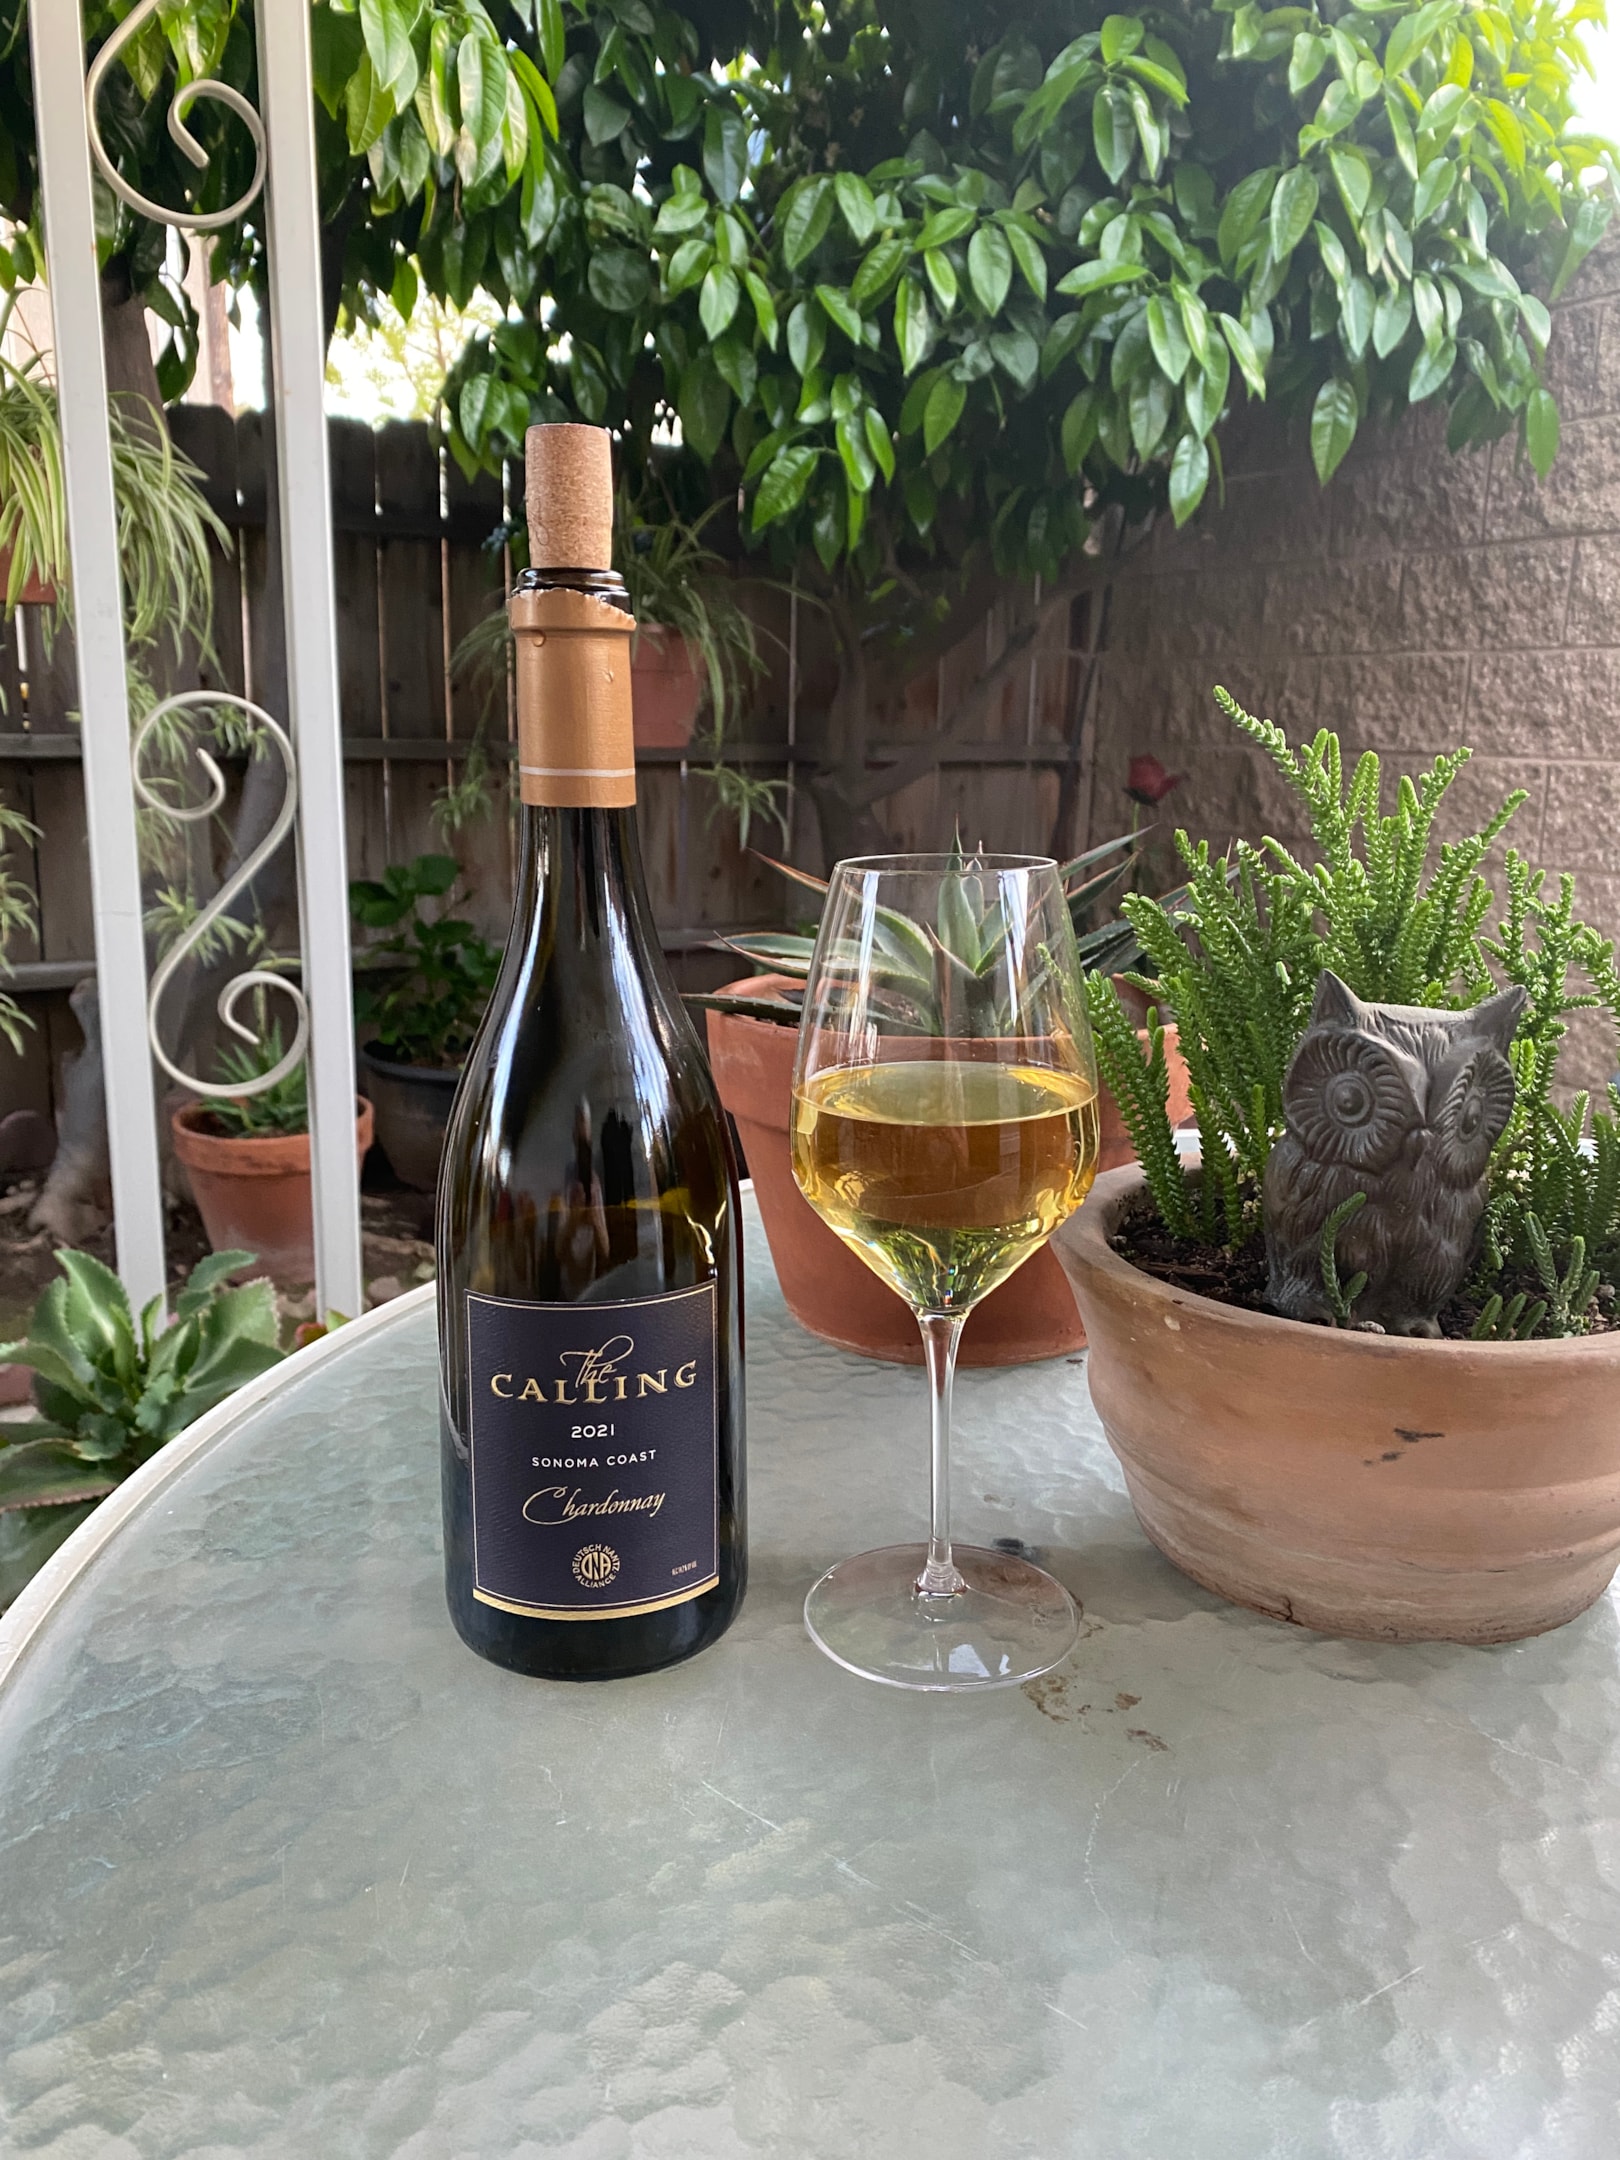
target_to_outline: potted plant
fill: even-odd
[[[245,1246],[279,1284],[305,1285],[314,1279],[311,1161],[305,1065],[301,1064],[261,1093],[212,1098],[183,1105],[172,1116],[174,1152],[188,1174],[192,1192],[215,1253]],[[271,1071],[286,1055],[278,1022],[266,1026],[261,1009],[258,1041],[223,1051],[218,1068],[220,1080],[245,1086]],[[362,1097],[357,1100],[356,1149],[361,1161],[373,1139],[373,1106]]]
[[[1100,1062],[1135,1141],[1141,1164],[1100,1179],[1083,1211],[1053,1239],[1088,1327],[1092,1394],[1148,1537],[1193,1579],[1243,1604],[1326,1632],[1391,1639],[1512,1640],[1565,1622],[1603,1592],[1620,1555],[1620,1344],[1614,1287],[1620,1255],[1620,1091],[1593,1115],[1583,1093],[1559,1107],[1557,1063],[1569,1013],[1590,1007],[1620,1024],[1620,985],[1611,942],[1575,918],[1570,878],[1555,887],[1510,849],[1500,905],[1482,869],[1523,796],[1515,795],[1477,832],[1435,848],[1435,817],[1468,752],[1445,754],[1382,807],[1378,758],[1366,754],[1346,780],[1337,739],[1325,730],[1302,750],[1216,692],[1233,723],[1268,755],[1307,813],[1317,860],[1307,863],[1273,839],[1220,859],[1176,836],[1189,883],[1171,906],[1133,895],[1124,910],[1176,1014],[1198,1115],[1201,1165],[1178,1159],[1164,1106],[1169,1082],[1158,1028],[1141,1040],[1111,984],[1087,986]],[[1466,1089],[1421,1062],[1433,1034],[1515,1026],[1509,1046],[1471,1052]],[[1429,1266],[1433,1314],[1391,1301],[1400,1248]],[[1301,1178],[1319,1180],[1320,1235],[1303,1257],[1288,1246]],[[1471,1133],[1480,1155],[1474,1184],[1426,1188]],[[1391,1214],[1382,1197],[1402,1163],[1411,1181],[1404,1209]],[[1358,1072],[1325,1083],[1327,1049]],[[1469,1246],[1461,1194],[1480,1223]]]
[[[806,1202],[793,1177],[789,1138],[792,1075],[803,986],[815,939],[803,933],[749,933],[724,943],[769,971],[690,1001],[707,1008],[708,1049],[721,1099],[737,1125],[779,1281],[791,1312],[810,1331],[861,1354],[906,1363],[921,1363],[921,1347],[913,1313],[847,1247]],[[964,1332],[960,1359],[969,1365],[1011,1365],[1082,1348],[1086,1339],[1057,1262],[1043,1250],[973,1310]],[[1114,970],[1142,959],[1127,924],[1088,921],[1099,901],[1127,875],[1136,858],[1136,839],[1128,833],[1091,849],[1065,866],[1065,881],[1086,967]],[[1110,1097],[1099,1100],[1100,1165],[1128,1159],[1131,1145]],[[1172,1115],[1186,1116],[1188,1106],[1172,1028],[1167,1035],[1168,1070],[1184,1092],[1171,1102]],[[828,882],[784,863],[773,866],[804,890],[824,898]]]
[[[704,543],[703,533],[718,505],[690,525],[668,508],[656,519],[642,515],[622,496],[616,526],[622,572],[638,627],[632,653],[634,729],[637,748],[684,748],[691,740],[698,713],[707,700],[714,748],[718,749],[744,680],[758,674],[761,665],[754,625],[735,599],[724,561]]]
[[[380,880],[355,880],[349,888],[356,923],[392,932],[368,949],[368,959],[383,963],[378,982],[357,985],[356,1017],[368,1037],[360,1051],[365,1088],[376,1111],[377,1136],[397,1177],[416,1190],[431,1190],[435,1185],[446,1123],[466,1053],[486,1008],[500,964],[500,951],[464,919],[425,913],[425,903],[447,899],[461,874],[454,857],[425,853],[408,864],[388,867]]]
[[[174,1319],[163,1326],[163,1299],[153,1299],[136,1323],[118,1276],[87,1253],[66,1249],[56,1253],[64,1277],[47,1288],[34,1310],[26,1339],[0,1346],[0,1362],[32,1372],[36,1417],[0,1428],[0,1612],[102,1497],[201,1414],[279,1360],[278,1321],[273,1287],[262,1279],[229,1289],[227,1278],[254,1260],[249,1251],[221,1250],[197,1265],[174,1300]]]

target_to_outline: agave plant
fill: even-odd
[[[952,849],[953,867],[942,884],[934,922],[921,922],[891,909],[879,911],[877,933],[881,948],[876,957],[885,1009],[896,1025],[923,1034],[997,1031],[997,1004],[1004,992],[997,963],[1004,937],[996,909],[987,905],[974,854],[963,851],[959,835]],[[1060,873],[1086,971],[1111,974],[1143,963],[1129,923],[1094,920],[1103,899],[1123,886],[1138,858],[1144,834],[1136,831],[1102,842],[1064,864]],[[808,975],[816,938],[806,933],[753,931],[714,941],[764,970],[803,983]],[[688,996],[691,1004],[797,1025],[803,991],[787,987],[777,996],[717,993]],[[797,867],[762,855],[783,877],[824,901],[829,881]]]

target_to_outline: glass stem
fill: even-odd
[[[932,1414],[932,1469],[931,1530],[927,1561],[915,1585],[917,1595],[924,1599],[949,1599],[965,1588],[964,1579],[954,1565],[951,1557],[949,1462],[952,1387],[956,1358],[965,1314],[919,1314],[931,1392]]]

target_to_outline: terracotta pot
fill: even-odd
[[[638,629],[632,660],[633,732],[637,748],[683,748],[689,743],[702,696],[704,679],[697,657],[686,638],[679,632],[657,623],[643,623]]]
[[[31,571],[18,596],[17,605],[55,606],[58,598],[57,587]],[[0,548],[0,605],[2,605],[9,582],[13,550]]]
[[[721,1097],[738,1126],[776,1271],[789,1309],[810,1332],[866,1356],[920,1365],[921,1342],[913,1314],[818,1216],[801,1195],[792,1172],[789,1127],[796,1030],[783,1024],[710,1010],[706,1015],[710,1058]],[[964,1328],[959,1362],[968,1367],[1018,1364],[1083,1348],[1086,1339],[1059,1265],[1044,1247],[973,1311]],[[1112,1099],[1105,1092],[1100,1107],[1103,1164],[1131,1159],[1131,1148]],[[761,975],[726,986],[741,995],[772,995],[788,978]],[[1185,1106],[1185,1073],[1172,1097]]]
[[[375,1110],[377,1139],[400,1182],[419,1191],[434,1190],[448,1119],[461,1074],[460,1066],[446,1070],[408,1065],[385,1059],[376,1043],[363,1046],[360,1060],[363,1087]]]
[[[1085,1208],[1053,1237],[1089,1331],[1091,1392],[1148,1538],[1193,1580],[1242,1605],[1329,1634],[1388,1640],[1511,1641],[1556,1627],[1587,1608],[1605,1591],[1620,1557],[1620,1334],[1503,1345],[1371,1336],[1273,1317],[1176,1290],[1130,1265],[1108,1242],[1123,1208],[1142,1187],[1139,1168],[1100,1179]]]
[[[175,1155],[185,1168],[211,1244],[216,1252],[238,1247],[251,1251],[277,1283],[306,1285],[315,1277],[309,1133],[255,1137],[225,1136],[202,1129],[212,1110],[207,1102],[191,1102],[176,1111],[171,1120]],[[357,1100],[356,1159],[362,1159],[373,1138],[373,1106],[362,1097]]]

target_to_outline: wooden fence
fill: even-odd
[[[508,575],[498,538],[515,474],[467,483],[424,424],[330,421],[350,873],[369,877],[428,848],[454,853],[464,866],[464,909],[498,938],[508,919],[513,824],[506,808],[511,715],[500,698],[451,667],[459,641],[498,604]],[[10,984],[36,1024],[20,1059],[0,1044],[0,1109],[56,1109],[62,1059],[81,1041],[67,993],[94,968],[71,633],[61,629],[48,650],[37,608],[0,627],[0,794],[38,826],[39,840],[10,859],[36,894],[38,933],[12,942]],[[953,829],[988,847],[1044,853],[1060,818],[1082,832],[1088,819],[1079,780],[1080,625],[1051,622],[972,739],[950,743],[939,767],[877,806],[897,849],[947,845]],[[799,913],[775,875],[743,850],[696,750],[640,752],[641,830],[649,883],[664,942],[684,987],[709,986],[739,971],[712,943],[718,933]],[[221,687],[254,697],[269,681],[264,415],[191,405],[170,412],[175,443],[198,465],[233,546],[217,560],[213,636],[218,672],[195,665],[165,687]],[[814,610],[765,585],[744,594],[760,626],[767,670],[725,748],[727,761],[781,784],[789,832],[756,826],[753,845],[819,864],[815,815],[803,787],[797,711],[819,688],[820,637]],[[941,726],[1001,653],[1017,622],[1002,609],[968,626],[960,643],[880,717],[872,760],[891,763]],[[446,837],[433,808],[480,742],[490,758],[492,811]],[[278,945],[295,941],[292,924],[272,925]]]

